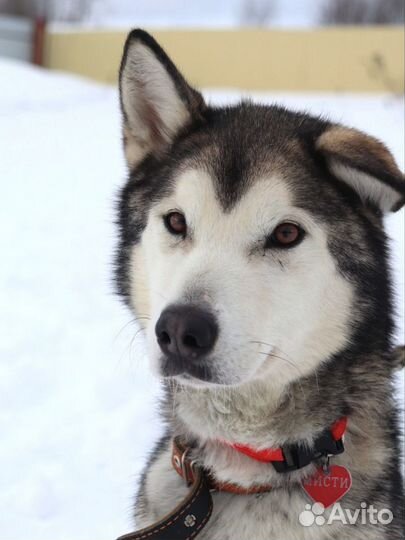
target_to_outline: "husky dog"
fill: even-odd
[[[156,41],[143,30],[133,30],[127,39],[120,71],[120,98],[123,120],[123,143],[130,176],[119,197],[119,241],[116,276],[120,293],[144,329],[152,368],[162,378],[165,389],[163,408],[168,430],[153,452],[144,473],[135,506],[136,527],[148,527],[170,511],[187,495],[188,487],[171,465],[171,443],[175,435],[193,443],[193,459],[218,482],[235,484],[247,489],[269,483],[273,488],[259,495],[213,492],[214,514],[197,538],[203,540],[400,540],[403,536],[403,502],[398,415],[393,396],[393,374],[400,361],[393,356],[393,299],[383,218],[386,213],[399,210],[405,202],[405,180],[389,150],[376,139],[354,129],[280,107],[243,102],[229,107],[211,107],[186,81]],[[350,471],[354,485],[338,504],[352,512],[369,506],[393,514],[393,520],[358,520],[353,525],[337,520],[305,527],[298,519],[309,503],[301,481],[313,475],[320,463],[313,462],[298,470],[281,475],[273,466],[238,452],[233,445],[244,445],[261,450],[299,443],[311,446],[317,436],[340,417],[348,417],[344,452],[331,460]]]

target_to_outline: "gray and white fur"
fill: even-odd
[[[167,423],[167,433],[154,450],[144,472],[135,507],[136,528],[148,526],[170,512],[188,491],[170,463],[171,438],[178,434],[195,445],[194,458],[217,478],[244,486],[271,483],[273,490],[260,496],[214,493],[214,513],[199,540],[399,540],[403,538],[403,492],[400,468],[399,416],[393,390],[393,374],[403,359],[393,348],[393,296],[383,221],[384,214],[401,209],[405,199],[405,180],[389,150],[381,142],[359,131],[305,114],[248,102],[221,108],[209,106],[195,89],[191,88],[155,40],[142,30],[132,31],[127,40],[120,70],[120,97],[123,119],[123,141],[130,176],[120,195],[118,207],[120,238],[116,262],[116,280],[121,295],[144,329],[152,369],[162,378],[165,389],[162,411]],[[260,449],[301,442],[310,446],[317,435],[343,415],[349,418],[345,452],[332,461],[350,469],[354,486],[341,502],[342,508],[356,510],[363,503],[392,511],[394,518],[391,524],[332,525],[303,527],[298,518],[308,502],[301,480],[312,475],[317,463],[290,474],[278,474],[271,465],[259,463],[231,449],[221,441],[241,443]],[[173,352],[170,332],[158,332],[162,314],[184,318],[190,312],[205,316],[213,337],[206,348],[197,351],[193,334]],[[299,239],[288,249],[274,239],[280,225],[287,223],[301,232]],[[183,220],[181,235],[171,228],[172,215]]]

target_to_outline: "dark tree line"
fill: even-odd
[[[344,24],[348,25],[353,24],[359,25],[374,24],[404,24],[404,0],[330,0],[323,5],[320,22],[327,25],[340,24]]]

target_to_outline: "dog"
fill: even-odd
[[[399,416],[393,393],[393,374],[404,358],[393,347],[393,294],[383,216],[404,206],[405,180],[389,150],[380,141],[357,130],[310,115],[246,101],[227,107],[210,107],[199,92],[192,88],[153,37],[141,30],[134,30],[127,37],[120,70],[120,100],[123,122],[123,144],[130,177],[118,196],[119,243],[116,260],[116,277],[119,293],[137,318],[146,339],[152,369],[162,380],[165,391],[161,406],[168,430],[153,451],[143,474],[135,506],[136,526],[144,529],[124,538],[196,538],[200,540],[395,540],[404,539]],[[206,498],[193,513],[189,493],[197,479]],[[331,492],[324,480],[331,470],[344,481],[343,492]],[[330,517],[338,512],[358,518],[350,523]]]

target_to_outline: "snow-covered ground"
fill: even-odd
[[[111,282],[114,241],[113,210],[114,195],[126,176],[121,152],[118,103],[115,89],[74,78],[0,60],[0,254],[0,329],[0,540],[72,540],[110,540],[131,529],[131,505],[137,479],[148,450],[160,431],[155,410],[155,398],[159,391],[157,384],[147,372],[143,349],[130,316],[114,296]],[[404,165],[404,118],[403,101],[389,96],[313,95],[262,95],[256,97],[268,101],[275,99],[292,107],[328,114],[333,118],[364,129],[386,141],[400,163]],[[393,259],[399,306],[403,306],[404,272],[404,212],[390,218],[387,223],[393,242]],[[206,95],[216,102],[239,99],[236,91],[208,91]],[[401,322],[398,334],[399,342],[404,333]]]

